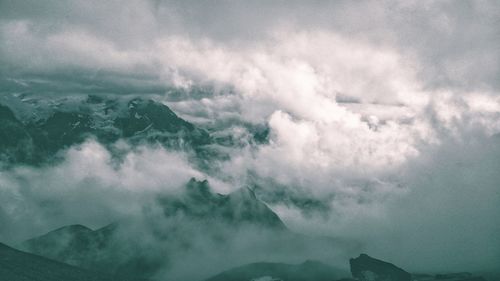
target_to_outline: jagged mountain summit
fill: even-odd
[[[469,272],[441,274],[411,274],[391,263],[371,257],[366,254],[362,254],[358,257],[349,260],[352,277],[347,277],[348,273],[341,269],[316,261],[309,261],[299,264],[293,264],[262,262],[248,264],[229,269],[207,279],[205,281],[309,281],[380,281],[402,281],[406,280],[417,281],[485,281],[484,277],[475,276]]]
[[[158,197],[158,201],[162,207],[165,216],[173,216],[181,214],[186,217],[197,220],[207,220],[212,223],[217,222],[233,225],[254,224],[268,229],[285,230],[285,225],[277,215],[264,203],[258,199],[252,190],[246,187],[241,188],[227,195],[223,195],[212,192],[207,180],[198,181],[193,178],[186,184],[186,191],[181,197],[161,196]]]

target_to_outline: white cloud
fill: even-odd
[[[36,6],[35,12],[21,4],[10,3],[0,23],[0,73],[21,83],[32,78],[23,75],[64,75],[71,69],[100,75],[100,70],[139,77],[151,76],[163,84],[187,88],[201,84],[213,86],[214,93],[200,98],[187,97],[180,101],[165,100],[177,113],[201,124],[230,123],[235,120],[253,123],[268,123],[272,133],[269,145],[232,151],[231,160],[222,164],[222,175],[213,176],[244,184],[251,173],[284,185],[302,188],[317,198],[326,198],[333,209],[330,224],[323,224],[331,233],[353,235],[369,226],[376,230],[359,239],[380,242],[385,235],[413,237],[411,232],[421,230],[403,222],[401,233],[386,231],[406,215],[421,223],[424,232],[436,226],[442,232],[437,241],[456,230],[442,225],[446,220],[434,219],[433,212],[439,211],[471,239],[487,239],[480,249],[494,246],[496,240],[474,235],[467,229],[467,222],[455,216],[456,209],[472,210],[460,194],[471,195],[469,188],[475,184],[482,188],[476,203],[485,202],[485,207],[478,212],[465,212],[464,217],[473,220],[494,211],[497,203],[490,180],[497,183],[498,179],[491,174],[481,174],[481,157],[488,159],[486,170],[498,163],[488,157],[489,145],[483,149],[476,144],[488,142],[500,132],[498,25],[500,10],[498,3],[485,1],[457,3],[446,1],[433,1],[404,3],[342,2],[321,5],[290,1],[286,5],[257,2],[252,3],[233,1],[215,5],[188,1],[106,3],[90,2]],[[31,195],[22,193],[25,181],[40,191],[33,196],[54,196],[53,189],[61,192],[99,185],[82,196],[100,202],[92,192],[107,192],[121,198],[115,190],[119,185],[126,202],[130,202],[128,195],[178,185],[191,176],[204,176],[189,165],[182,155],[158,150],[141,150],[129,153],[119,167],[114,167],[107,151],[95,143],[88,143],[81,148],[69,150],[64,164],[39,170],[19,168],[0,177],[12,201],[4,208],[8,213],[27,214],[38,208],[23,204]],[[461,161],[473,165],[472,169],[456,168],[457,178],[470,182],[454,192],[449,186],[461,183],[447,179],[456,176],[442,167],[448,164],[440,158],[452,159],[469,151]],[[305,229],[309,223],[287,206],[276,206],[287,219]],[[400,202],[407,202],[411,209],[395,217],[394,205],[404,208]],[[437,183],[427,175],[426,165],[436,170]],[[410,201],[413,197],[423,200],[427,198],[438,198],[429,204]],[[212,179],[220,190],[227,191],[227,186]],[[234,128],[229,128],[239,135],[248,136]],[[434,207],[440,204],[450,204],[442,209]],[[438,247],[434,249],[449,250],[453,247]],[[338,223],[341,230],[331,230]],[[415,214],[422,208],[422,217]]]
[[[113,160],[107,149],[94,141],[90,140],[80,146],[70,148],[65,154],[64,161],[58,164],[39,168],[31,167],[17,167],[12,170],[2,171],[0,175],[0,193],[1,211],[8,221],[3,221],[5,230],[0,232],[2,239],[18,241],[64,225],[79,223],[93,227],[100,227],[124,216],[135,216],[140,214],[143,206],[159,193],[174,194],[182,191],[182,187],[193,177],[199,180],[208,179],[216,192],[228,193],[232,187],[206,175],[192,167],[183,153],[169,152],[161,148],[140,147],[136,150],[122,149],[125,154],[122,161]]]

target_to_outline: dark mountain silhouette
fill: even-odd
[[[400,281],[411,281],[411,274],[396,266],[390,263],[380,260],[372,258],[365,254],[361,254],[358,258],[350,259],[349,264],[350,262],[351,272],[353,277],[362,281],[375,280]]]
[[[233,226],[244,224],[252,224],[270,229],[281,230],[287,229],[284,224],[278,216],[263,202],[257,199],[253,191],[245,187],[235,191],[227,195],[216,194],[211,191],[208,181],[198,181],[193,178],[186,184],[186,192],[181,197],[159,196],[158,200],[163,209],[165,216],[173,216],[181,213],[191,219],[215,221],[230,224]]]
[[[434,275],[428,274],[411,274],[393,264],[377,259],[371,257],[366,254],[361,254],[360,256],[349,260],[352,275],[356,280],[363,281],[411,281],[409,280],[418,281],[430,281],[434,280],[451,281],[485,281],[485,279],[479,276],[474,276],[470,273],[465,272],[463,273],[439,274]]]
[[[94,266],[102,262],[103,269],[107,265],[106,257],[102,255],[103,250],[107,250],[111,243],[112,236],[116,225],[109,225],[94,231],[82,225],[70,225],[54,230],[43,235],[26,241],[21,244],[21,248],[30,252],[73,265],[89,268],[94,268],[101,269],[100,266]]]
[[[119,115],[114,121],[115,128],[120,129],[122,137],[129,138],[139,141],[142,139],[163,143],[161,144],[178,145],[187,144],[193,146],[205,145],[211,142],[209,134],[204,130],[197,128],[192,124],[180,118],[171,110],[166,105],[150,100],[136,98],[128,102],[128,113]]]
[[[35,255],[14,249],[4,244],[0,243],[0,281],[54,281],[58,280],[85,281],[113,281],[117,280],[130,281],[139,281],[144,279],[135,279],[124,276],[118,276],[106,273],[87,270]]]
[[[238,281],[261,280],[271,281],[272,280],[301,281],[331,281],[339,279],[346,274],[341,270],[317,261],[307,261],[300,264],[270,263],[261,262],[259,263],[254,263],[228,270],[207,279],[206,281]]]
[[[399,281],[409,280],[416,281],[485,281],[485,279],[479,276],[475,276],[466,272],[460,273],[438,274],[434,275],[428,274],[411,274],[400,268],[390,263],[377,259],[371,257],[365,254],[362,254],[357,258],[349,260],[352,275],[354,279],[347,277],[348,273],[340,269],[315,261],[307,261],[301,264],[292,264],[261,262],[248,264],[230,269],[216,275],[205,280],[206,281],[290,281],[324,281],[328,280],[345,281],[388,281],[392,280]]]

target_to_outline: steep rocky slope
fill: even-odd
[[[74,101],[61,101],[45,106],[40,105],[35,101],[20,102],[22,106],[12,107],[0,104],[0,160],[7,163],[19,163],[38,164],[53,159],[58,152],[73,145],[78,144],[91,137],[96,139],[105,146],[122,139],[133,145],[142,144],[158,144],[168,148],[195,150],[200,150],[204,146],[212,143],[212,139],[208,132],[180,118],[167,106],[154,100],[137,98],[130,99],[120,98],[105,98],[90,96],[86,99],[78,99]]]

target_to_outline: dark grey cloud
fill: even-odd
[[[137,52],[142,58],[132,63],[148,65],[155,72],[155,59],[151,60],[147,56],[158,57],[158,51],[150,47],[160,38],[173,35],[189,38],[204,38],[230,45],[238,44],[248,46],[269,40],[278,29],[287,28],[287,32],[324,30],[373,44],[396,49],[405,59],[419,61],[418,72],[426,87],[437,88],[451,88],[458,91],[486,90],[497,91],[500,66],[498,51],[500,44],[499,26],[500,18],[500,7],[496,1],[439,1],[409,2],[385,1],[376,3],[371,1],[339,1],[328,3],[321,1],[304,2],[300,1],[202,1],[46,1],[2,1],[0,16],[2,43],[0,47],[0,58],[3,76],[16,75],[16,72],[30,72],[39,59],[44,66],[34,70],[39,73],[47,72],[46,68],[53,64],[61,66],[55,73],[65,72],[67,68],[80,68],[94,73],[98,66],[90,67],[84,61],[93,52],[102,52],[98,55],[105,57],[111,55],[102,50],[89,48],[85,51],[70,54],[71,62],[57,58],[64,55],[64,46],[51,45],[44,47],[51,36],[59,34],[62,40],[70,40],[77,33],[89,36],[76,44],[83,44],[89,40],[104,43],[115,52],[132,53]],[[21,40],[20,35],[11,33],[25,23],[26,35],[34,40],[30,41]],[[123,65],[118,66],[108,63],[105,68],[117,67],[125,72],[143,72],[143,69],[123,69]],[[21,61],[15,54],[27,58]]]

